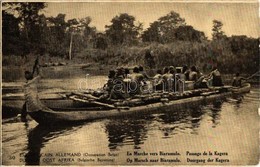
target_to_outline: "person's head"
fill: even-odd
[[[130,73],[129,69],[127,68],[124,69],[126,75]]]
[[[124,69],[120,67],[121,68],[117,68],[116,73],[116,77],[121,76],[124,74]]]
[[[30,80],[33,79],[33,76],[31,72],[29,71],[25,71],[25,74],[24,72],[26,80]]]
[[[170,66],[169,69],[170,70],[174,70],[175,69],[174,66]]]
[[[186,65],[184,65],[182,71],[183,73],[187,71],[188,70],[188,66]]]
[[[212,71],[215,71],[217,68],[215,65],[212,69]]]
[[[176,71],[177,73],[181,73],[182,72],[182,68],[176,68]]]
[[[116,72],[114,70],[110,70],[109,73],[108,77],[111,78],[115,77]]]
[[[197,68],[194,66],[192,66],[191,69],[191,71],[197,71]]]
[[[142,66],[139,66],[139,71],[142,72],[144,70]]]
[[[157,74],[162,74],[162,72],[159,68],[157,71]]]
[[[168,67],[164,67],[163,72],[165,74],[169,72],[169,71]]]
[[[171,68],[170,70],[169,68],[169,73],[172,74],[176,73],[175,72],[175,70]]]
[[[138,67],[134,67],[133,72],[135,73],[139,73],[139,68]]]
[[[239,77],[240,74],[238,73],[236,73],[236,77]]]

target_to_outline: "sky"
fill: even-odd
[[[105,25],[110,25],[112,18],[121,13],[127,13],[136,17],[136,21],[143,23],[144,29],[148,28],[151,23],[172,11],[179,13],[182,18],[185,18],[187,24],[192,26],[196,29],[204,32],[207,37],[211,38],[212,28],[212,22],[215,18],[223,23],[223,30],[228,36],[235,35],[246,35],[250,37],[259,37],[259,18],[258,3],[232,3],[200,2],[195,3],[195,2],[158,2],[61,2],[48,2],[48,7],[44,9],[44,14],[47,16],[56,16],[60,13],[66,14],[66,20],[74,18],[83,18],[89,16],[93,19],[91,25],[96,27],[98,31],[105,31]]]

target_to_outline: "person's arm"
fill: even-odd
[[[145,73],[143,73],[143,77],[148,80],[152,79],[154,78],[150,77]]]
[[[213,72],[211,72],[208,76],[207,78],[210,79],[213,77]]]
[[[236,82],[234,78],[233,79],[232,86],[235,86]]]
[[[39,76],[41,76],[41,71],[39,63],[39,57],[37,57],[37,60],[36,58],[35,63],[33,69],[32,76],[33,74],[33,77],[36,72],[36,77]]]

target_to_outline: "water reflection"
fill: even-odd
[[[40,163],[40,157],[41,149],[44,147],[45,143],[46,143],[53,139],[58,137],[62,134],[71,130],[73,128],[71,127],[63,127],[49,128],[42,126],[38,125],[33,129],[29,131],[28,136],[28,146],[27,148],[28,152],[29,153],[25,154],[25,161],[26,165],[39,165]]]
[[[152,120],[152,116],[148,116],[144,118],[140,118],[131,117],[119,119],[113,119],[108,123],[106,125],[106,130],[108,137],[109,144],[108,146],[110,150],[114,150],[123,145],[124,144],[134,145],[134,149],[140,149],[140,145],[146,140],[147,136],[148,126],[151,122]]]
[[[190,110],[191,122],[191,126],[193,127],[191,127],[194,131],[195,134],[197,134],[196,130],[199,128],[201,119],[202,119],[203,112],[201,108],[202,107],[198,107],[196,108],[191,108]]]
[[[211,113],[209,115],[211,116],[213,125],[211,126],[214,128],[219,124],[220,120],[220,114],[223,102],[224,101],[216,101],[218,102],[213,102],[212,107],[210,107],[210,109]]]
[[[117,150],[121,147],[125,145],[133,145],[135,149],[140,149],[142,144],[147,140],[148,132],[152,130],[156,131],[158,130],[163,133],[163,138],[168,138],[178,133],[178,131],[184,131],[187,129],[194,131],[191,133],[195,134],[200,125],[200,122],[204,113],[200,107],[194,107],[194,108],[183,110],[169,112],[169,111],[165,112],[161,111],[156,114],[148,114],[145,118],[135,117],[129,117],[126,119],[113,119],[106,124],[105,126],[108,137],[109,144],[108,146],[110,150]]]
[[[185,131],[185,129],[190,129],[194,132],[191,133],[196,133],[196,129],[199,128],[203,113],[201,107],[197,106],[199,107],[194,107],[187,109],[179,110],[175,112],[167,112],[158,116],[159,119],[157,120],[163,125],[159,125],[164,127],[161,129],[164,135],[164,137],[169,137],[169,136],[177,134],[178,131]]]

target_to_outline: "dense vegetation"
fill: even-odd
[[[32,54],[37,54],[47,57],[58,57],[66,59],[78,59],[85,63],[89,62],[102,64],[106,66],[116,66],[142,64],[149,68],[160,68],[167,65],[181,66],[185,64],[190,66],[197,65],[201,70],[206,71],[210,69],[213,65],[218,65],[221,71],[231,73],[237,71],[244,73],[249,73],[257,71],[259,66],[258,44],[259,39],[250,38],[246,36],[234,36],[228,37],[222,30],[223,25],[221,21],[213,20],[212,29],[212,40],[209,40],[204,33],[194,29],[191,25],[187,25],[184,19],[177,13],[173,11],[150,24],[148,28],[144,30],[143,25],[136,20],[135,17],[125,13],[120,14],[111,19],[111,25],[106,25],[106,32],[98,32],[95,27],[90,26],[91,21],[91,17],[87,16],[84,18],[66,20],[66,14],[59,14],[55,17],[46,17],[41,11],[48,5],[45,3],[9,3],[3,3],[2,17],[3,21],[2,27],[3,33],[3,66],[8,60],[20,57],[22,58]]]

